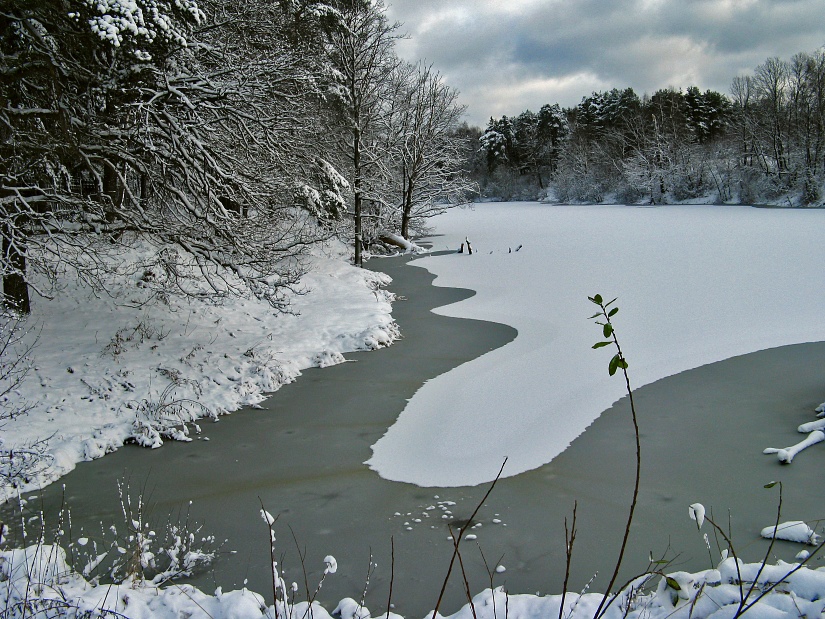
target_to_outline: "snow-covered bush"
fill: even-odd
[[[31,617],[189,617],[193,619],[256,618],[299,619],[311,617],[315,619],[367,619],[372,616],[402,619],[393,612],[372,612],[361,602],[345,597],[331,613],[316,602],[279,600],[267,608],[262,595],[245,590],[224,593],[219,587],[212,596],[186,584],[160,588],[150,583],[129,582],[118,588],[89,581],[70,567],[66,551],[54,545],[39,544],[16,550],[0,551],[0,619]],[[714,568],[694,573],[677,571],[666,574],[645,575],[632,581],[606,605],[604,619],[720,619],[744,616],[753,618],[819,617],[825,608],[825,572],[779,561],[774,565],[738,562],[728,556]],[[605,596],[595,593],[540,595],[510,594],[503,587],[484,589],[462,608],[443,619],[505,619],[509,617],[539,618],[591,619]],[[741,584],[758,580],[758,586],[743,600]],[[292,598],[297,586],[282,582]]]
[[[189,506],[176,513],[157,515],[140,492],[134,492],[127,481],[119,481],[117,490],[120,498],[120,522],[105,525],[101,522],[99,531],[72,530],[71,507],[64,504],[56,516],[56,522],[48,522],[43,512],[29,506],[25,500],[19,498],[16,516],[19,523],[4,528],[2,543],[26,548],[22,551],[29,565],[18,562],[9,566],[22,550],[12,550],[5,553],[7,563],[0,562],[0,582],[6,569],[5,577],[15,580],[29,579],[30,585],[45,586],[69,575],[81,576],[92,583],[148,583],[159,585],[194,573],[208,567],[216,558],[222,544],[213,536],[204,533],[202,524],[190,519]]]
[[[28,331],[25,317],[15,312],[0,308],[0,430],[8,422],[26,414],[33,404],[20,397],[19,389],[32,369],[31,354],[37,342],[37,336],[26,338]],[[10,442],[4,437],[0,435],[0,487],[15,488],[26,483],[49,463],[49,457],[46,453],[46,440],[38,440],[21,444]]]
[[[198,432],[198,426],[193,422],[204,417],[217,418],[217,412],[211,411],[196,399],[200,388],[195,382],[183,379],[171,373],[172,381],[155,400],[149,397],[130,403],[128,407],[136,410],[133,428],[132,441],[144,447],[157,448],[161,446],[164,438],[187,442],[192,440],[189,436],[189,427],[191,423]],[[179,392],[186,389],[192,392],[192,397],[179,396]]]

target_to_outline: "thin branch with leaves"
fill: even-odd
[[[600,311],[590,317],[601,327],[604,338],[608,338],[593,345],[592,349],[597,349],[611,346],[615,347],[616,352],[609,362],[608,370],[610,376],[615,375],[618,370],[622,371],[630,404],[634,431],[636,451],[636,468],[633,494],[621,546],[614,570],[602,600],[594,615],[594,619],[598,619],[603,616],[610,593],[617,579],[627,546],[633,519],[638,500],[641,469],[641,454],[640,435],[634,399],[628,373],[628,364],[620,345],[611,319],[618,313],[619,309],[615,304],[617,298],[605,303],[601,295],[597,294],[592,297],[588,297],[591,302],[598,306]]]

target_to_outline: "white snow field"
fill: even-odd
[[[492,479],[506,456],[505,477],[544,465],[558,455],[604,411],[626,392],[623,379],[607,375],[613,348],[590,349],[601,337],[601,329],[587,318],[597,311],[587,296],[618,297],[619,313],[612,319],[628,362],[631,385],[637,387],[704,364],[781,345],[825,340],[821,309],[825,304],[825,210],[765,209],[737,206],[687,205],[661,207],[553,205],[533,203],[493,203],[452,210],[434,219],[433,251],[458,248],[468,236],[475,254],[430,255],[411,263],[437,274],[436,285],[474,289],[476,296],[436,312],[505,323],[519,330],[515,341],[432,380],[415,394],[397,421],[375,445],[368,464],[384,478],[427,486],[475,485]]]

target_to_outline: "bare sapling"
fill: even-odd
[[[394,538],[395,537],[391,536],[391,565],[388,597],[387,604],[386,619],[390,619],[390,610],[392,607],[392,597],[394,581],[394,569],[395,561],[394,542]]]
[[[274,618],[268,609],[264,613],[271,619],[286,619],[292,617],[296,614],[298,584],[294,582],[288,586],[285,579],[286,574],[283,565],[284,561],[282,557],[280,568],[276,555],[276,541],[275,532],[273,528],[281,515],[274,516],[266,510],[260,497],[258,497],[261,506],[260,514],[267,527],[269,540],[270,568],[272,587]],[[324,571],[314,591],[310,593],[309,579],[306,567],[306,550],[302,549],[293,530],[289,527],[297,552],[303,575],[306,594],[306,607],[300,619],[313,619],[313,606],[327,576],[336,573],[338,565],[335,557],[328,555],[324,558]],[[372,566],[372,556],[370,552],[370,563]],[[367,594],[365,586],[364,596]]]
[[[497,608],[494,581],[495,573],[487,561],[485,556],[481,548],[481,545],[476,542],[479,552],[488,575],[490,586],[493,613],[493,617],[497,619]],[[503,560],[504,556],[502,553],[495,565],[500,566]],[[505,590],[505,597],[507,594]]]
[[[563,619],[563,611],[569,582],[570,570],[571,566],[573,549],[577,530],[576,526],[577,516],[577,502],[574,502],[572,517],[572,522],[569,529],[567,519],[565,516],[565,555],[566,559],[565,568],[565,574],[559,611],[558,619]]]
[[[373,560],[373,556],[371,548],[369,550],[369,559],[365,582],[360,599],[356,608],[355,617],[360,617],[362,609],[365,608],[366,598],[370,583],[376,567],[376,564]]]
[[[594,614],[594,619],[602,617],[607,608],[615,597],[608,602],[613,587],[617,579],[624,556],[638,499],[641,467],[641,456],[640,435],[633,394],[627,370],[628,363],[623,353],[611,320],[618,312],[619,308],[614,305],[617,298],[605,303],[601,295],[597,294],[592,297],[588,297],[591,302],[598,306],[600,311],[590,317],[601,327],[605,340],[597,342],[592,348],[597,349],[604,347],[615,347],[616,352],[609,362],[609,375],[614,376],[617,371],[621,370],[625,380],[626,389],[629,399],[634,430],[636,450],[636,468],[633,494],[620,550],[611,579],[605,591],[605,595]]]
[[[12,309],[0,307],[0,404],[0,431],[9,422],[28,413],[34,405],[21,397],[18,390],[28,377],[33,366],[33,352],[39,340],[39,334],[32,333],[32,328],[27,325],[27,316]],[[31,482],[44,467],[48,465],[52,457],[47,452],[49,438],[25,444],[6,443],[0,436],[0,489],[6,490],[6,498],[13,496],[13,490]]]
[[[432,614],[432,619],[436,619],[437,614],[443,599],[449,579],[457,557],[459,553],[459,547],[463,530],[459,530],[459,536],[453,535],[454,544],[453,551],[447,573],[443,581],[441,590],[436,604]],[[492,492],[496,484],[500,478],[508,458],[505,458],[498,473],[492,483],[490,487],[480,501],[471,515],[467,520],[467,524],[472,523],[478,512]]]
[[[473,619],[478,619],[469,584],[461,553],[457,550],[457,556],[462,577],[462,581],[464,588],[464,592],[470,608]],[[457,546],[463,532],[460,528],[457,536],[455,531],[450,527],[450,532],[454,546]],[[470,525],[469,521],[465,527]]]

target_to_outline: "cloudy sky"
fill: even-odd
[[[825,45],[825,0],[387,0],[390,19],[404,22],[401,30],[411,37],[398,43],[399,54],[412,62],[423,58],[440,70],[449,84],[461,91],[461,101],[468,106],[467,121],[484,127],[490,116],[515,115],[526,109],[538,110],[546,102],[572,107],[593,91],[631,87],[640,95],[666,87],[713,89],[727,94],[733,76],[752,73],[754,68],[772,56],[788,59],[797,52],[815,50]]]

